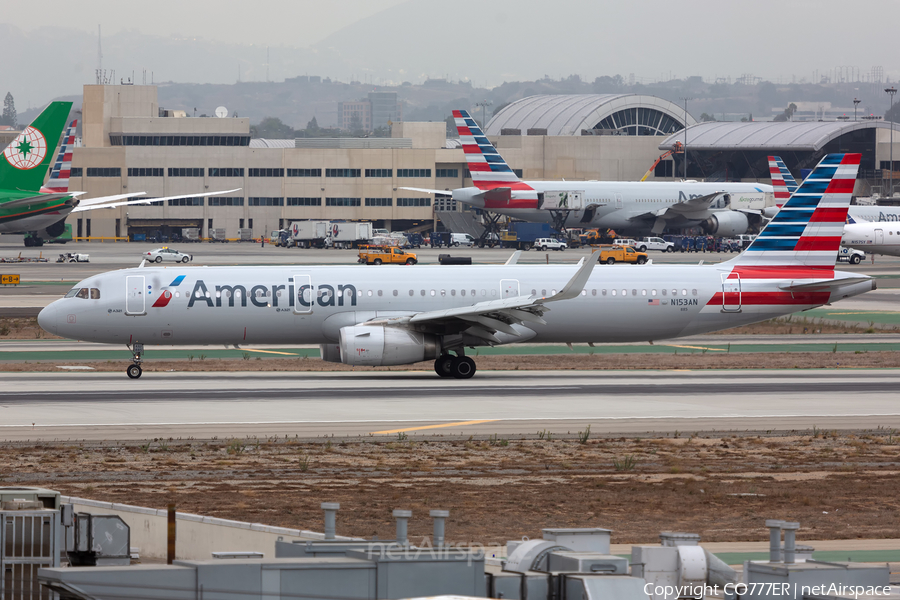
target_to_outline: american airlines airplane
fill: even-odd
[[[847,221],[843,229],[841,245],[863,249],[869,253],[896,256],[900,256],[900,210],[896,207],[874,206],[849,206]],[[796,181],[780,157],[768,156],[769,164],[776,200],[779,206],[797,189]]]
[[[728,236],[742,234],[761,225],[764,219],[775,214],[773,188],[766,184],[723,182],[689,182],[520,181],[466,110],[454,110],[454,116],[474,186],[452,190],[452,197],[458,202],[530,222],[548,222],[559,228],[570,227],[611,228],[621,235],[660,234],[667,228],[681,228],[701,225],[710,234]],[[448,195],[447,191],[416,188],[401,188],[440,195]]]
[[[597,266],[594,254],[578,265],[515,265],[516,254],[504,265],[370,267],[366,266],[172,267],[147,266],[103,273],[86,279],[40,312],[38,322],[48,332],[72,339],[127,345],[134,357],[126,372],[133,379],[141,376],[144,345],[249,344],[319,344],[323,360],[354,365],[404,365],[432,359],[439,377],[472,378],[477,367],[465,348],[516,343],[602,343],[648,341],[698,334],[757,322],[830,303],[875,289],[875,282],[869,276],[834,271],[835,258],[861,155],[829,154],[747,249],[735,259],[712,265]]]

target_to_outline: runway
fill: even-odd
[[[895,402],[900,376],[892,370],[802,371],[620,371],[484,372],[467,381],[445,380],[426,373],[147,373],[141,380],[129,381],[120,373],[0,373],[0,440],[127,440],[247,436],[334,437],[461,436],[477,435],[532,436],[544,429],[558,435],[575,434],[589,425],[596,435],[656,432],[774,430],[900,428],[900,409]]]

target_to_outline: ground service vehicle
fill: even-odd
[[[838,253],[837,262],[847,262],[851,264],[859,264],[866,258],[866,253],[863,251],[851,248],[841,247]]]
[[[181,232],[182,238],[182,242],[188,242],[192,243],[200,241],[199,228],[182,228]]]
[[[255,241],[252,236],[252,229],[248,228],[238,228],[238,241],[243,242],[248,242]]]
[[[659,237],[644,237],[634,244],[635,248],[641,252],[645,252],[648,250],[657,250],[663,252],[675,252],[674,244]]]
[[[597,268],[595,255],[577,265],[496,264],[492,265],[425,265],[412,269],[393,269],[388,278],[383,270],[334,265],[304,265],[195,267],[184,265],[174,267],[147,266],[91,275],[39,313],[38,322],[49,333],[76,340],[127,345],[133,356],[126,373],[133,379],[141,376],[144,344],[189,345],[319,344],[322,360],[352,365],[391,366],[431,360],[439,377],[472,378],[477,366],[466,350],[515,343],[622,343],[655,341],[711,332],[763,321],[840,301],[876,289],[874,279],[861,273],[836,271],[834,265],[861,154],[828,154],[743,254],[716,264],[647,265],[641,268]]]
[[[475,240],[472,236],[468,234],[458,233],[451,233],[451,244],[454,246],[472,246],[475,244]]]
[[[368,222],[332,222],[330,235],[333,247],[338,248],[350,248],[357,247],[361,244],[367,244],[373,237],[373,232],[372,223]]]
[[[567,244],[556,239],[552,238],[539,238],[535,240],[534,247],[542,251],[552,250],[563,251],[567,246]]]
[[[597,246],[603,244],[612,244],[615,237],[615,232],[611,230],[608,230],[601,232],[599,230],[593,229],[580,234],[578,238],[580,245],[584,246],[588,245],[593,246]]]
[[[283,229],[279,230],[273,230],[270,234],[269,239],[269,243],[277,247],[286,247],[290,240],[290,231]]]
[[[167,247],[164,247],[144,253],[143,257],[146,261],[158,263],[165,261],[181,263],[187,263],[192,261],[192,256]]]
[[[291,240],[294,246],[305,248],[324,248],[327,240],[331,234],[331,223],[328,221],[319,221],[310,220],[306,221],[294,221],[291,225]]]
[[[217,242],[228,243],[227,234],[225,228],[209,228],[209,243]]]
[[[59,257],[56,262],[61,263],[89,262],[89,254],[73,253],[64,253],[59,255]]]
[[[432,248],[437,247],[439,248],[444,246],[451,247],[451,232],[438,232],[436,231],[431,233],[430,238],[430,245]]]
[[[600,245],[600,251],[599,262],[609,264],[613,264],[617,262],[643,264],[648,261],[648,254],[640,252],[629,246],[609,245]]]
[[[417,263],[417,255],[413,253],[407,252],[397,247],[367,246],[360,246],[358,263],[375,265],[388,264],[402,264],[413,265]]]
[[[510,248],[522,250],[529,250],[535,246],[535,241],[540,238],[550,238],[556,236],[557,232],[553,229],[549,223],[510,222],[507,230],[501,232],[500,242],[504,248]]]

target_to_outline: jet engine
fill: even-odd
[[[422,333],[401,328],[381,325],[359,325],[340,328],[339,343],[335,345],[323,345],[321,349],[323,360],[359,366],[383,366],[408,364],[438,358],[441,353],[440,339],[436,335]]]
[[[65,225],[66,219],[64,218],[45,228],[44,232],[46,236],[40,236],[43,237],[50,238],[54,238],[59,236],[63,234],[65,230]]]
[[[708,234],[728,237],[746,233],[749,229],[749,220],[746,214],[736,211],[725,211],[715,213],[702,223],[702,227]]]

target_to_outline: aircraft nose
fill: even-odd
[[[58,301],[55,301],[41,310],[37,318],[40,327],[49,333],[53,334],[57,334],[58,303]]]

